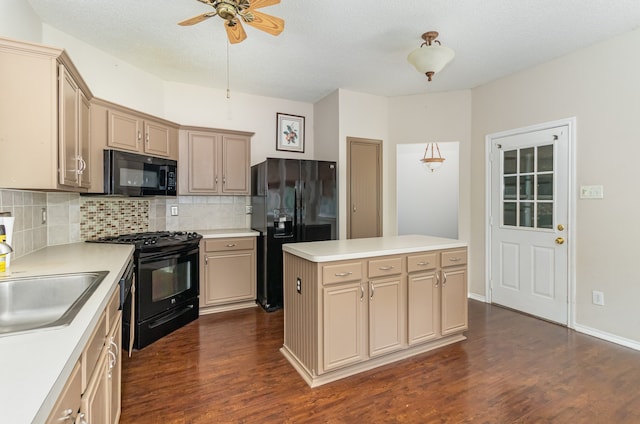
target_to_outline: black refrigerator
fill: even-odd
[[[337,239],[337,197],[336,162],[325,161],[268,158],[263,162],[251,167],[252,189],[252,228],[259,232],[257,251],[257,301],[266,311],[272,311],[283,307],[283,268],[282,245],[288,243]]]

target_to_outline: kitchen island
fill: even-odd
[[[5,336],[0,337],[0,423],[42,423],[46,420],[80,359],[82,353],[97,327],[104,323],[103,316],[108,303],[117,289],[119,281],[133,253],[133,245],[75,243],[74,244],[46,247],[11,262],[11,276],[0,277],[0,281],[7,278],[82,272],[108,271],[107,275],[70,324],[64,327]]]
[[[400,236],[288,244],[284,244],[284,342],[281,352],[307,383],[314,387],[465,339],[463,333],[467,328],[467,243],[457,240],[417,235]]]

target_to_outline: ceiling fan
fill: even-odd
[[[241,22],[242,21],[258,29],[266,32],[275,36],[279,35],[284,29],[284,20],[280,18],[260,12],[254,9],[280,4],[280,0],[197,0],[213,7],[214,11],[201,14],[178,23],[180,26],[187,26],[199,23],[209,18],[217,15],[225,20],[225,27],[230,44],[235,44],[243,41],[247,36]]]

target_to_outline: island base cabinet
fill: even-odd
[[[467,273],[466,268],[455,268],[451,269],[444,269],[442,272],[441,302],[442,312],[441,316],[442,320],[442,335],[447,335],[463,331],[468,328],[467,304]]]
[[[284,342],[281,352],[309,385],[314,387],[460,341],[466,340],[462,332],[467,329],[467,298],[466,249],[457,249],[456,266],[440,267],[441,255],[451,250],[422,252],[418,255],[396,255],[338,261],[315,262],[284,251]]]
[[[362,361],[365,357],[363,342],[363,335],[366,330],[366,323],[364,317],[364,291],[361,282],[350,284],[345,284],[323,289],[323,307],[324,324],[323,369],[327,371]]]

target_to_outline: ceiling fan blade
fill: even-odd
[[[232,44],[240,43],[247,38],[246,33],[242,25],[238,19],[234,21],[225,21],[225,27],[229,41]],[[235,22],[235,25],[229,25],[233,22]]]
[[[248,9],[251,10],[265,7],[275,5],[280,3],[280,0],[250,0],[250,5]]]
[[[284,25],[285,23],[283,19],[277,17],[253,10],[251,10],[249,14],[253,15],[254,20],[247,20],[243,14],[243,18],[246,23],[258,29],[266,32],[275,36],[279,35],[284,29]]]
[[[196,24],[216,15],[216,14],[215,10],[214,12],[209,12],[190,18],[178,23],[178,25],[184,26],[188,26]]]

